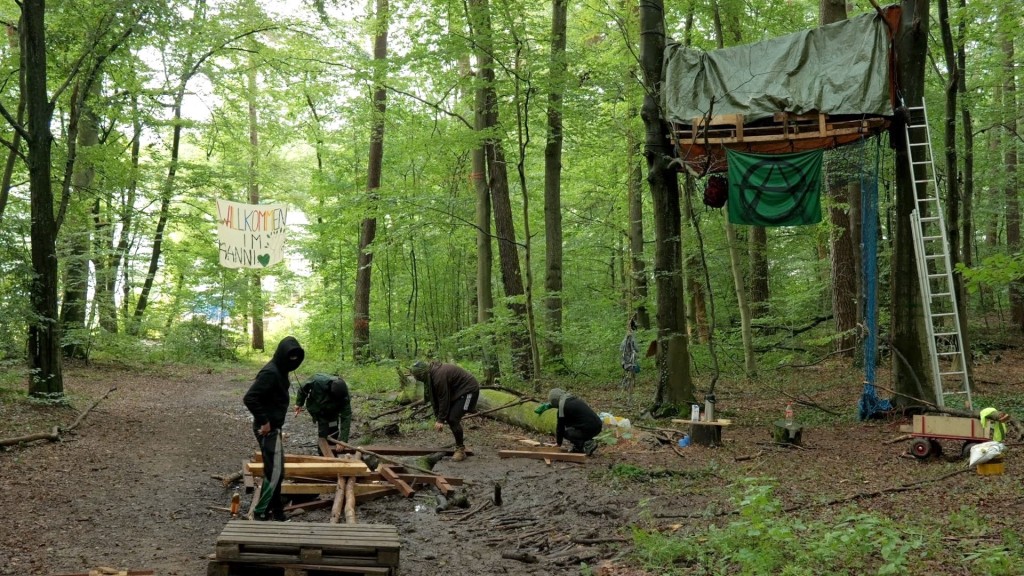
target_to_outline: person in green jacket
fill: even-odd
[[[1010,415],[993,407],[989,407],[980,411],[980,420],[983,430],[987,423],[991,422],[993,431],[992,440],[996,442],[1003,442],[1007,431],[1006,422],[1010,420]]]
[[[298,415],[304,407],[317,424],[319,438],[335,438],[345,442],[349,440],[352,416],[350,395],[347,384],[342,377],[317,373],[300,386],[296,398],[295,414]],[[324,455],[318,445],[318,450]]]

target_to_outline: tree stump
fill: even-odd
[[[790,444],[800,446],[802,442],[802,426],[794,422],[787,423],[785,420],[776,420],[772,429],[772,436],[774,441],[778,444]]]
[[[722,442],[721,440],[722,434],[722,426],[714,423],[694,422],[691,425],[691,442],[696,445],[705,446],[720,446]]]

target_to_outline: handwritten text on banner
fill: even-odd
[[[217,199],[220,265],[230,268],[266,268],[283,260],[287,213],[287,206],[282,204],[252,205]]]

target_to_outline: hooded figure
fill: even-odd
[[[347,384],[342,377],[317,373],[301,385],[296,396],[296,415],[304,406],[318,426],[318,437],[323,438],[331,437],[348,442],[350,433],[352,414],[350,397]],[[320,454],[324,456],[331,456],[331,454]]]
[[[281,432],[289,406],[289,374],[300,366],[304,358],[304,351],[296,338],[289,336],[281,340],[272,358],[258,373],[243,400],[253,417],[253,431],[260,446],[264,465],[264,479],[254,513],[257,520],[285,520],[281,495],[281,484],[283,480],[283,461],[284,455]]]
[[[558,412],[556,431],[556,445],[561,446],[564,438],[572,443],[572,452],[591,454],[596,450],[597,444],[594,438],[602,430],[602,422],[596,413],[583,401],[559,388],[550,389],[548,400],[551,408],[557,408]]]
[[[464,460],[466,456],[464,440],[464,431],[460,421],[466,412],[475,412],[479,394],[479,383],[473,375],[464,369],[453,364],[431,363],[417,361],[409,368],[413,377],[424,384],[424,400],[431,403],[435,418],[435,429],[439,431],[443,428],[444,424],[448,424],[454,437],[456,448],[452,459],[457,462]]]

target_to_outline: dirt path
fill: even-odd
[[[798,507],[810,517],[826,517],[852,507],[934,530],[951,531],[950,522],[969,509],[974,537],[994,539],[1024,514],[1019,485],[1020,464],[1011,453],[1005,476],[983,478],[967,473],[905,491],[817,507],[821,502],[935,478],[963,468],[963,462],[944,460],[921,462],[905,457],[906,445],[886,443],[898,435],[899,421],[863,423],[825,418],[807,410],[797,415],[806,422],[820,417],[825,423],[806,426],[804,450],[780,450],[767,445],[767,424],[785,401],[755,393],[744,386],[719,386],[719,406],[741,425],[730,428],[720,449],[690,447],[679,453],[640,438],[602,447],[585,465],[498,459],[497,449],[514,447],[522,431],[487,419],[474,419],[467,432],[467,444],[477,452],[464,463],[440,462],[436,471],[466,479],[472,507],[488,502],[495,483],[502,484],[503,507],[488,507],[468,519],[433,513],[433,496],[425,491],[407,499],[394,496],[360,505],[359,522],[394,524],[402,540],[402,576],[580,575],[583,562],[596,574],[639,575],[648,573],[630,567],[631,526],[696,532],[704,525],[728,523],[742,488],[738,480],[751,477],[777,483],[774,493],[784,507]],[[93,368],[70,369],[65,385],[80,410],[115,384],[117,388],[61,443],[40,442],[0,452],[0,575],[49,576],[103,566],[154,570],[161,575],[205,575],[208,557],[228,513],[210,508],[228,506],[231,493],[210,475],[233,473],[256,447],[241,398],[253,375],[249,370],[215,374],[188,367],[139,370]],[[49,429],[44,422],[71,423],[78,411],[0,402],[0,438]],[[799,373],[804,382],[820,382],[820,392],[800,392],[836,410],[853,410],[859,390],[856,374],[817,368]],[[970,570],[963,560],[975,545],[951,532],[945,550],[932,551],[913,574],[960,574]],[[315,425],[305,416],[287,422],[287,452],[314,454]],[[403,437],[376,442],[423,447],[449,443],[448,433],[434,433],[426,423],[403,427]],[[1020,398],[1024,377],[1006,376],[1008,361],[979,379],[1009,379]],[[355,422],[377,412],[355,386]],[[618,406],[614,390],[587,395],[594,407]],[[294,521],[327,522],[328,510],[301,515]],[[501,557],[510,552],[530,554],[536,564]],[[837,377],[849,378],[854,384],[837,385]],[[705,514],[704,518],[679,518],[692,513]]]
[[[231,494],[210,476],[232,472],[255,447],[241,398],[251,374],[207,374],[178,369],[163,374],[83,371],[68,378],[67,389],[83,396],[98,397],[112,385],[118,386],[65,442],[36,444],[0,454],[0,500],[5,519],[0,524],[0,574],[37,575],[82,571],[99,566],[154,570],[160,575],[204,575],[208,557],[227,516],[209,506],[227,506]],[[488,500],[496,482],[503,484],[504,505],[481,511],[463,523],[454,515],[435,515],[433,496],[426,492],[409,499],[389,497],[359,507],[360,522],[396,524],[403,540],[402,575],[425,574],[558,574],[565,563],[565,573],[578,573],[578,560],[613,554],[599,546],[573,546],[571,538],[593,536],[607,518],[622,519],[630,513],[620,500],[588,489],[588,467],[570,464],[499,460],[489,445],[513,442],[500,436],[518,431],[490,421],[469,426],[468,437],[478,454],[463,463],[441,462],[436,469],[442,473],[466,478],[472,485],[466,489],[474,506]],[[524,535],[541,548],[562,554],[551,563],[527,564],[501,558],[502,540]],[[313,424],[307,418],[288,418],[286,451],[313,454]],[[440,445],[450,440],[447,435],[421,431],[418,436]],[[312,522],[327,521],[328,511],[315,511],[295,520]],[[70,422],[76,414],[69,409],[62,422]],[[407,438],[394,443],[423,445]],[[588,510],[582,521],[576,510]]]

